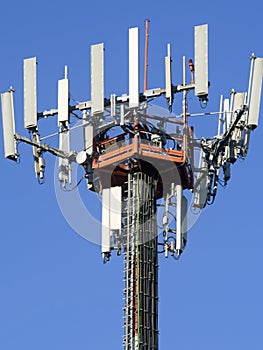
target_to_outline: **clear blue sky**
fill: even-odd
[[[181,83],[181,58],[184,53],[189,58],[193,58],[193,25],[209,23],[209,78],[211,82],[209,110],[217,110],[221,93],[227,95],[231,88],[241,91],[247,90],[250,53],[263,57],[262,26],[262,5],[260,1],[242,3],[238,1],[161,1],[110,1],[49,1],[43,2],[14,0],[1,4],[0,38],[1,46],[0,69],[0,91],[7,91],[11,84],[15,89],[15,108],[18,132],[26,134],[23,128],[22,73],[22,59],[36,55],[38,59],[39,110],[55,108],[57,79],[62,78],[65,63],[69,65],[72,97],[78,100],[90,100],[89,65],[89,45],[100,42],[105,42],[106,76],[106,94],[127,92],[128,80],[127,65],[128,27],[139,26],[141,30],[141,42],[143,47],[145,18],[150,19],[149,86],[163,88],[163,58],[166,53],[166,45],[169,41],[172,46],[174,84]],[[2,149],[0,160],[1,200],[0,261],[0,349],[9,350],[25,349],[30,350],[85,350],[122,349],[123,265],[122,258],[113,257],[110,264],[102,265],[99,247],[83,239],[72,230],[63,217],[57,204],[53,182],[54,158],[47,156],[46,184],[40,187],[35,180],[30,148],[22,145],[19,149],[22,155],[21,164],[17,165],[4,159]],[[179,263],[160,257],[160,298],[159,309],[160,349],[201,350],[261,350],[263,346],[263,335],[262,228],[262,153],[263,123],[261,119],[259,128],[253,133],[248,156],[245,162],[236,164],[227,190],[221,189],[215,204],[205,209],[195,226],[190,230],[188,246]],[[216,131],[215,119],[197,119],[195,132],[201,137],[203,132],[213,135]],[[180,110],[181,100],[176,97],[174,111]],[[90,194],[82,190],[88,204],[92,206]],[[189,100],[189,112],[197,112],[201,109],[192,109]]]

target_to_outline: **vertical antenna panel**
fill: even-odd
[[[91,47],[91,107],[92,115],[99,114],[104,112],[104,44],[103,43],[99,44],[93,45]]]
[[[58,123],[65,122],[69,122],[69,80],[67,79],[63,79],[58,81]]]
[[[249,107],[248,105],[249,110],[248,119],[248,127],[253,130],[254,129],[258,126],[259,113],[260,109],[260,104],[262,87],[263,69],[263,58],[256,58],[254,63],[252,79],[251,88],[251,92],[249,100]]]
[[[231,121],[231,117],[230,108],[229,103],[230,105],[230,100],[228,99],[224,99],[224,113],[225,127],[224,132],[226,132],[229,128]]]
[[[179,255],[182,250],[183,250],[182,239],[182,196],[183,191],[182,189],[182,185],[176,185],[176,250]]]
[[[110,100],[111,106],[111,115],[112,117],[116,117],[116,94],[111,94]]]
[[[94,131],[94,126],[92,125],[87,125],[83,127],[84,137],[84,148],[87,154],[90,155],[91,155],[93,151],[93,147]],[[83,121],[84,123],[87,121]]]
[[[168,55],[165,58],[165,74],[166,92],[166,98],[168,101],[169,107],[172,103],[173,98],[172,91],[172,84],[171,65],[171,60],[170,49],[170,45],[169,43],[167,47],[168,51]]]
[[[102,236],[101,249],[102,253],[106,253],[110,252],[110,202],[110,188],[104,188],[102,192]]]
[[[130,28],[129,31],[129,107],[131,108],[135,108],[139,106],[139,30],[136,26],[136,28]]]
[[[236,92],[234,96],[233,112],[237,112],[238,111],[243,107],[245,98],[245,93],[243,92],[239,92],[241,93]]]
[[[122,190],[121,186],[118,186],[110,188],[110,229],[113,230],[121,230],[121,222],[122,198]]]
[[[234,122],[235,118],[235,113],[239,112],[244,105],[245,101],[245,93],[243,92],[236,92],[234,95],[234,97],[233,106],[231,110],[232,114],[232,116],[231,121]],[[245,118],[245,114],[244,113],[240,120],[244,120]]]
[[[188,209],[188,201],[186,197],[184,196],[182,196],[182,218],[181,225],[183,241],[183,247],[185,248],[187,242],[188,226],[188,219],[187,215]]]
[[[203,96],[208,94],[208,24],[203,24],[205,25],[195,26],[194,32],[195,36],[195,92],[195,96]]]
[[[15,132],[14,106],[13,99],[13,92],[10,88],[10,91],[5,93],[1,94],[2,112],[2,124],[3,128],[4,146],[4,150],[5,158],[8,158],[14,160],[17,158],[17,154],[16,143],[14,138]]]
[[[221,128],[223,120],[224,120],[223,117],[223,95],[221,95],[220,98],[220,106],[219,110],[218,125],[218,130],[217,135],[220,136],[221,134],[221,129],[223,128]]]
[[[207,164],[205,160],[205,154],[203,150],[201,148],[200,152],[198,169],[200,170],[200,174],[196,180],[200,183],[197,187],[194,192],[194,206],[198,208],[202,209],[205,207],[207,199],[207,191],[208,193],[207,187],[208,175]]]
[[[24,127],[28,129],[37,128],[37,98],[36,75],[36,66],[37,64],[36,57],[31,58],[24,60]]]

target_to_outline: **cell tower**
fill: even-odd
[[[44,153],[49,152],[59,158],[58,179],[64,189],[71,184],[71,169],[74,162],[83,168],[88,190],[100,193],[102,200],[102,221],[101,250],[104,262],[108,262],[114,250],[124,256],[125,294],[123,346],[125,350],[158,350],[158,253],[178,260],[187,245],[188,208],[199,210],[214,202],[222,173],[225,186],[230,178],[230,169],[237,159],[246,157],[248,150],[251,131],[258,127],[263,73],[263,59],[252,54],[249,82],[247,92],[238,92],[232,89],[229,97],[220,97],[219,111],[194,114],[189,113],[187,96],[191,90],[203,106],[207,106],[209,85],[208,74],[208,24],[194,27],[194,58],[188,60],[191,82],[187,81],[187,60],[183,56],[183,75],[181,84],[174,85],[172,79],[172,69],[171,48],[169,43],[164,63],[165,84],[163,88],[147,88],[148,53],[148,33],[149,21],[146,20],[144,86],[142,93],[139,89],[139,28],[129,28],[129,92],[121,95],[111,94],[109,98],[104,96],[104,43],[91,45],[91,99],[74,105],[70,104],[68,69],[66,66],[64,78],[58,81],[58,103],[56,108],[41,112],[37,108],[37,57],[24,59],[24,127],[30,132],[30,139],[19,134],[15,130],[13,87],[1,95],[5,157],[15,161],[19,159],[17,143],[22,142],[32,146],[35,173],[39,183],[43,182],[45,170]],[[195,139],[193,127],[188,123],[189,117],[198,115],[218,115],[217,135],[208,138]],[[58,122],[59,149],[46,144],[41,139],[38,120],[56,115]],[[82,122],[77,126],[83,129],[83,149],[79,153],[70,147],[71,132],[77,127],[72,126],[71,115],[77,116]],[[164,96],[167,101],[167,110],[164,116],[153,111],[151,101]],[[180,115],[172,114],[174,96],[182,94],[182,111]],[[162,223],[157,223],[157,217],[161,210]],[[187,198],[192,194],[192,204]]]

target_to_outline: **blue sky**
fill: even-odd
[[[193,58],[193,27],[198,24],[209,23],[209,79],[211,83],[208,110],[218,110],[220,93],[227,95],[232,88],[244,92],[247,88],[251,52],[263,58],[262,29],[262,4],[257,0],[252,5],[222,0],[216,4],[210,1],[164,2],[143,1],[123,2],[52,1],[40,3],[14,0],[1,5],[0,38],[1,43],[0,92],[7,91],[11,84],[15,89],[15,107],[17,131],[26,135],[23,129],[22,64],[25,57],[38,56],[38,111],[56,107],[57,91],[57,80],[62,78],[65,64],[69,65],[72,98],[81,101],[90,99],[89,62],[89,45],[100,42],[105,42],[106,94],[128,92],[128,27],[140,27],[141,43],[143,49],[145,18],[150,19],[149,87],[164,87],[163,58],[166,54],[166,45],[169,41],[172,46],[174,84],[181,84],[181,57]],[[20,145],[21,164],[17,165],[4,159],[2,149],[0,160],[1,201],[0,266],[0,350],[37,349],[81,350],[122,349],[123,265],[122,258],[113,257],[110,264],[102,265],[99,247],[83,239],[71,229],[61,213],[57,203],[53,184],[54,158],[47,156],[46,184],[40,187],[35,179],[30,147]],[[214,206],[206,208],[189,234],[188,246],[179,263],[160,257],[160,298],[159,309],[160,349],[201,350],[263,349],[262,326],[263,322],[262,245],[262,202],[263,192],[261,182],[262,162],[261,142],[263,134],[263,124],[261,119],[259,128],[253,132],[247,159],[234,165],[229,187],[220,190]],[[210,119],[194,119],[197,135],[216,133],[215,117]],[[93,206],[93,198],[82,188],[88,206]],[[189,112],[199,112],[197,104],[189,100]],[[180,111],[182,101],[176,97],[174,111]],[[57,122],[51,121],[51,127],[55,127]]]

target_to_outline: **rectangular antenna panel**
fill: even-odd
[[[37,97],[36,74],[36,66],[37,64],[36,57],[31,58],[24,60],[24,127],[28,129],[37,128]]]
[[[110,242],[110,188],[106,188],[102,190],[102,236],[101,249],[102,253],[105,253],[110,252],[111,245]]]
[[[2,113],[2,124],[3,130],[4,146],[4,150],[5,158],[7,158],[15,160],[17,156],[16,142],[14,138],[15,132],[14,106],[13,99],[13,91],[9,91],[2,94],[1,93]]]
[[[130,28],[129,31],[129,107],[131,108],[135,108],[139,107],[139,30],[136,26],[136,28]]]
[[[250,102],[248,108],[249,108],[248,117],[248,127],[253,130],[254,129],[258,126],[258,122],[260,109],[261,93],[262,89],[263,67],[263,58],[256,58],[254,63],[251,87]]]
[[[112,117],[116,117],[116,94],[111,94],[110,100],[111,108],[111,115]]]
[[[204,209],[202,208],[204,208],[206,204],[207,194],[207,182],[208,174],[207,165],[205,159],[205,154],[203,150],[202,149],[200,150],[199,163],[198,167],[201,171],[200,174],[197,179],[198,182],[199,180],[199,184],[197,187],[194,192],[194,205],[198,208]]]
[[[166,99],[168,99],[170,103],[172,100],[173,95],[172,94],[172,81],[171,68],[171,64],[170,47],[170,43],[168,46],[168,54],[165,58],[165,73],[166,91]]]
[[[94,131],[94,126],[92,125],[87,125],[83,127],[84,137],[84,148],[87,154],[90,155],[92,154],[93,150]],[[85,123],[88,121],[84,120],[83,119],[83,123]]]
[[[100,44],[92,45],[91,48],[91,107],[92,115],[104,113],[104,44],[102,43]]]
[[[58,80],[58,124],[61,122],[69,122],[69,80],[67,79],[60,79],[62,80]]]
[[[113,230],[121,230],[121,221],[122,201],[122,190],[121,186],[117,186],[115,187],[111,187],[110,190],[110,229]]]
[[[245,93],[243,92],[237,92],[234,94],[234,98],[232,110],[233,113],[232,114],[231,121],[234,122],[235,118],[235,113],[239,112],[244,105],[245,101]],[[241,118],[241,120],[243,120],[245,119],[245,115],[244,114]]]
[[[237,112],[238,111],[244,106],[245,94],[244,92],[236,92],[234,96],[233,112]]]
[[[182,195],[183,191],[182,189],[182,185],[176,185],[176,250],[178,251],[182,251],[183,247],[182,242]]]
[[[122,200],[122,189],[119,185],[118,187],[104,188],[102,194],[102,253],[110,252],[111,248],[111,230],[121,230],[121,222]]]
[[[195,40],[195,63],[194,61],[195,67],[195,96],[203,96],[208,94],[208,24],[203,24],[205,25],[195,26],[194,30]]]
[[[228,99],[224,99],[224,113],[225,127],[224,132],[226,132],[229,128],[231,121],[230,105],[228,104],[230,104],[230,100]]]

